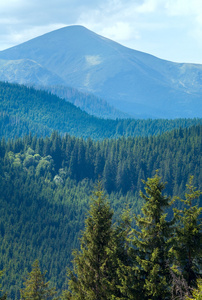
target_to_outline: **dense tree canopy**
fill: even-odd
[[[202,123],[201,119],[152,120],[151,119],[145,120],[126,119],[124,120],[105,120],[94,117],[86,113],[72,104],[49,93],[44,91],[38,91],[33,88],[12,84],[0,82],[0,137],[11,138],[23,137],[31,132],[40,136],[50,136],[52,131],[56,130],[63,135],[67,133],[76,136],[86,138],[90,137],[94,139],[100,139],[127,136],[143,136],[156,135],[180,127],[187,127]]]
[[[159,169],[159,175],[164,183],[166,180],[165,193],[171,196],[177,196],[184,199],[184,193],[190,174],[194,175],[193,184],[197,189],[201,189],[200,157],[201,153],[201,126],[195,126],[188,128],[180,129],[158,136],[131,138],[122,138],[110,140],[96,141],[89,139],[76,138],[68,135],[60,136],[57,132],[53,132],[50,137],[38,137],[30,134],[22,138],[5,140],[3,137],[0,143],[0,247],[1,251],[0,264],[0,270],[6,269],[2,280],[3,295],[8,290],[8,298],[19,299],[23,280],[35,259],[39,259],[42,268],[47,270],[47,277],[57,289],[61,291],[65,284],[66,266],[70,266],[72,248],[79,248],[79,233],[84,227],[85,213],[87,212],[90,195],[94,183],[99,177],[102,181],[104,188],[108,193],[109,203],[114,211],[113,222],[118,219],[127,202],[132,213],[139,214],[144,200],[139,197],[139,190],[143,188],[142,179],[152,178],[156,169]],[[112,262],[119,265],[118,272],[114,275],[117,283],[122,281],[120,293],[131,300],[138,287],[137,283],[139,275],[127,255],[121,260]],[[117,240],[117,244],[122,245],[122,253],[127,254],[124,249],[130,246]],[[174,205],[181,211],[184,203],[180,201]],[[201,206],[201,198],[193,200],[193,207],[198,204]],[[169,221],[172,217],[172,211],[168,208],[167,215]],[[125,231],[120,231],[120,235],[125,236]],[[130,289],[125,288],[130,285]],[[114,295],[118,295],[116,290]]]
[[[186,296],[198,295],[195,284],[193,281],[197,279],[200,289],[199,273],[193,278],[193,260],[195,257],[195,269],[200,269],[202,265],[200,260],[201,256],[200,240],[199,233],[199,213],[196,217],[195,211],[197,208],[200,213],[198,206],[188,212],[190,224],[185,224],[184,219],[187,219],[187,211],[183,210],[180,222],[175,223],[177,219],[167,220],[167,213],[164,212],[172,203],[170,198],[162,194],[165,186],[156,172],[156,175],[144,182],[146,194],[140,193],[145,202],[142,208],[142,215],[135,216],[137,229],[132,229],[130,234],[125,223],[131,228],[131,221],[128,212],[122,220],[121,226],[116,224],[112,225],[112,213],[99,184],[94,193],[95,197],[91,203],[91,207],[85,223],[86,224],[80,240],[80,250],[74,251],[73,271],[69,270],[69,290],[63,293],[62,299],[84,299],[101,300],[114,299],[155,300],[186,299]],[[181,250],[177,252],[178,265],[178,269],[183,269],[183,275],[175,270],[174,274],[176,256],[172,253],[178,243]],[[189,200],[200,197],[199,192],[192,186],[192,194],[184,193]],[[187,251],[189,269],[185,266],[184,260]],[[192,243],[193,239],[190,235],[195,236],[196,246]],[[187,225],[190,228],[189,233],[189,239],[187,239]],[[185,230],[179,234],[178,226]],[[185,241],[190,243],[185,246]],[[179,212],[175,208],[175,214]],[[175,281],[173,281],[173,273],[175,277]],[[191,250],[190,242],[193,245]],[[176,286],[180,281],[180,286]]]

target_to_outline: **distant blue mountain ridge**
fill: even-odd
[[[130,49],[97,34],[81,26],[69,26],[51,32],[19,45],[0,52],[0,80],[5,81],[22,83],[28,85],[40,86],[46,89],[65,96],[64,90],[70,87],[74,88],[83,93],[95,95],[94,102],[94,113],[96,116],[96,96],[103,105],[98,105],[99,116],[102,116],[102,109],[112,109],[114,117],[157,118],[187,118],[202,117],[202,65],[197,64],[179,63],[170,62],[139,51]],[[88,111],[88,105],[85,101],[85,110]],[[78,107],[83,104],[81,98]]]

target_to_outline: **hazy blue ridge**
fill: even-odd
[[[63,100],[52,94],[44,91],[37,90],[16,84],[0,82],[0,137],[11,138],[20,137],[30,133],[40,136],[50,135],[52,131],[56,130],[63,135],[67,133],[74,136],[86,138],[90,137],[94,139],[117,138],[123,136],[142,136],[157,135],[175,128],[186,127],[202,123],[202,119],[177,119],[171,120],[163,119],[155,120],[149,119],[145,120],[141,119],[120,119],[114,120],[106,119],[102,119],[89,115],[71,103]]]
[[[145,53],[127,48],[117,43],[98,35],[82,26],[69,26],[46,34],[14,47],[0,52],[0,59],[4,61],[4,75],[0,77],[3,81],[7,77],[11,81],[15,79],[19,83],[21,78],[16,76],[12,79],[10,73],[16,73],[17,63],[13,61],[21,61],[21,65],[31,60],[35,70],[43,72],[44,76],[41,80],[41,84],[46,81],[46,85],[58,85],[58,81],[62,82],[62,85],[72,87],[84,92],[90,93],[108,102],[108,104],[118,110],[137,118],[187,118],[202,117],[202,65],[181,63],[175,63],[163,60]],[[39,77],[34,76],[35,72],[32,68],[28,68],[26,72],[26,79],[23,83],[39,84]],[[5,66],[5,60],[10,61],[10,65]],[[11,60],[13,71],[11,72]],[[30,78],[28,74],[30,69]]]

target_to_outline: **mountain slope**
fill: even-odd
[[[0,82],[0,137],[11,138],[22,136],[31,132],[40,136],[50,135],[53,130],[57,130],[62,135],[66,133],[76,136],[87,138],[90,137],[96,139],[100,139],[123,136],[143,136],[159,134],[174,128],[187,127],[196,124],[201,123],[202,119],[187,119],[165,120],[133,120],[129,119],[125,120],[107,120],[101,119],[88,115],[87,113],[76,107],[74,105],[44,91],[38,91],[34,89],[19,85]]]
[[[130,49],[94,33],[81,26],[70,26],[49,33],[12,48],[0,52],[0,59],[8,60],[31,59],[58,76],[64,81],[66,85],[74,87],[82,91],[94,93],[97,96],[106,100],[116,108],[134,116],[160,118],[193,117],[201,117],[202,71],[202,65],[184,64],[180,64],[162,60],[151,55]]]
[[[61,85],[64,84],[64,80],[63,80],[57,75],[48,70],[41,65],[34,61],[29,59],[21,59],[17,60],[0,60],[0,80],[2,81],[15,82],[21,84],[27,84],[46,85],[57,84]]]
[[[34,86],[35,88],[48,91],[70,102],[79,107],[83,110],[90,114],[98,117],[114,119],[119,118],[126,118],[130,116],[118,110],[111,106],[105,101],[102,99],[97,97],[92,94],[79,92],[77,89],[65,86],[65,81],[57,75],[43,67],[35,61],[28,59],[21,59],[17,60],[0,60],[0,81],[23,84],[29,86]]]

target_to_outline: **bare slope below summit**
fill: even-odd
[[[202,117],[202,65],[174,63],[160,59],[148,54],[127,48],[117,43],[98,35],[82,26],[70,26],[46,34],[14,47],[0,52],[0,59],[5,60],[31,60],[35,62],[52,75],[51,79],[51,84],[57,85],[60,80],[63,86],[71,86],[85,92],[89,92],[99,97],[104,99],[111,105],[127,114],[142,118],[153,117],[151,118]],[[55,75],[55,84],[52,80]],[[4,69],[5,74],[8,72]]]

